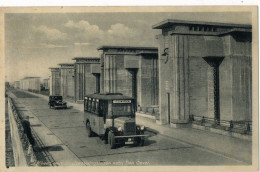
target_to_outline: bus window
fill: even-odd
[[[99,108],[100,116],[104,116],[104,111],[103,113],[104,109],[104,103],[105,102],[101,101],[99,103]]]
[[[99,114],[99,101],[100,100],[96,99],[96,113]]]
[[[112,102],[110,102],[108,103],[107,114],[107,118],[111,119],[112,117]]]
[[[88,111],[88,98],[86,98],[84,104],[85,102],[84,107],[85,105],[84,110],[87,111]]]
[[[132,115],[132,106],[133,108],[132,104],[128,103],[115,103],[117,104],[113,104],[113,115],[117,116],[120,115],[124,115],[122,116],[127,115]]]
[[[96,113],[96,102],[93,98],[91,108],[91,112]]]
[[[92,103],[91,98],[88,98],[88,110],[86,111],[91,112],[92,107],[91,109],[92,106]]]

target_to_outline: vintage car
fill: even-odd
[[[134,98],[125,96],[119,93],[110,93],[106,94],[97,94],[87,95],[84,99],[84,118],[89,138],[95,134],[99,136],[106,144],[109,143],[111,149],[115,149],[116,145],[122,144],[127,145],[137,145],[144,146],[145,137],[148,135],[144,135],[144,131],[145,127],[143,126],[136,125],[135,117]]]
[[[49,102],[48,104],[50,108],[54,108],[55,110],[61,108],[62,108],[66,109],[67,107],[67,103],[63,101],[62,96],[49,96]]]

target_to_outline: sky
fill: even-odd
[[[119,13],[114,12],[110,13],[30,13],[11,13],[5,14],[5,62],[6,80],[10,82],[21,79],[28,76],[38,76],[43,79],[50,76],[50,72],[49,67],[58,67],[58,63],[73,63],[72,57],[99,57],[100,53],[97,48],[103,45],[130,46],[158,47],[155,36],[161,33],[161,30],[152,29],[152,26],[166,19],[174,19],[196,21],[205,21],[226,23],[251,24],[251,13],[239,13],[235,12],[231,13],[159,13],[152,12],[148,13]]]

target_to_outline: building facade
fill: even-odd
[[[98,93],[100,89],[100,58],[96,57],[77,57],[72,60],[75,60],[75,64],[74,71],[75,72],[74,77],[74,81],[75,85],[74,90],[74,98],[75,102],[80,102],[84,100],[84,96],[88,94]]]
[[[46,78],[44,79],[43,80],[43,86],[45,90],[49,90],[50,86],[50,78]]]
[[[127,96],[134,97],[136,101],[136,107],[144,108],[148,108],[152,106],[158,107],[158,66],[158,49],[153,47],[136,47],[114,46],[103,46],[97,49],[102,51],[101,58],[101,93],[121,93]]]
[[[60,78],[61,76],[60,72],[60,68],[49,68],[51,72],[50,83],[50,95],[61,95],[61,82]]]
[[[40,77],[27,77],[23,78],[20,82],[20,89],[27,91],[35,92],[39,93],[40,91]]]
[[[15,81],[14,84],[14,88],[16,89],[20,89],[20,81]]]
[[[58,65],[60,65],[60,83],[61,81],[60,90],[60,95],[64,97],[65,98],[74,98],[74,64],[71,64],[63,63]]]
[[[159,72],[160,88],[159,92],[160,122],[163,124],[169,123],[176,125],[183,123],[187,123],[190,115],[210,117],[218,121],[223,120],[232,120],[236,121],[245,120],[252,120],[252,39],[252,27],[249,25],[229,24],[205,22],[195,22],[175,20],[167,20],[153,26],[153,29],[161,29],[163,33],[157,36],[159,44]]]

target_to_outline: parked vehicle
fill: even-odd
[[[66,109],[67,107],[67,103],[63,101],[63,100],[62,96],[49,96],[49,102],[48,104],[50,108],[54,108],[55,110],[61,108],[62,108]]]
[[[134,99],[130,97],[125,96],[119,93],[109,94],[97,94],[87,95],[84,99],[84,109],[85,113],[84,114],[87,131],[89,137],[94,136],[92,135],[97,134],[106,144],[109,143],[111,149],[115,148],[117,144],[134,145],[139,145],[143,147],[146,135],[144,135],[144,131],[145,127],[136,125],[135,116]]]

